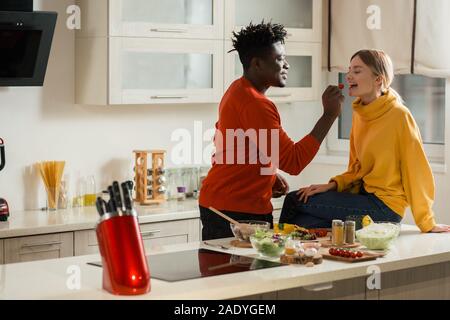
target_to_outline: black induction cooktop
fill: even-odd
[[[171,282],[235,273],[255,270],[282,266],[280,262],[275,262],[221,252],[205,249],[197,249],[193,250],[153,255],[147,256],[151,277],[161,280]],[[101,262],[93,262],[87,264],[99,267],[102,266]]]

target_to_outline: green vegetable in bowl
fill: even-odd
[[[285,242],[285,238],[278,234],[275,234],[269,231],[262,230],[258,230],[254,235],[250,237],[251,242],[253,247],[263,256],[268,257],[279,257],[284,250]]]
[[[295,231],[291,233],[290,233],[289,237],[294,240],[302,240],[306,241],[315,240],[317,239],[316,235],[314,233],[310,233],[299,231]]]
[[[255,234],[254,233],[253,237],[259,240],[266,238],[269,238],[273,236],[275,234],[271,231],[270,231],[262,229],[256,229]]]
[[[369,249],[376,250],[383,250],[387,249],[398,236],[400,231],[400,227],[398,224],[386,222],[387,223],[373,223],[356,232],[356,236],[359,242],[365,246]]]

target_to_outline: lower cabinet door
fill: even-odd
[[[287,290],[278,292],[278,299],[285,300],[293,299],[298,300],[322,300],[326,299],[345,300],[364,300],[366,291],[366,281],[365,277],[362,277],[353,279],[343,280],[333,282]]]
[[[4,263],[13,263],[60,258],[73,256],[73,232],[66,233],[63,233],[44,235],[13,238],[4,240]]]
[[[446,300],[450,299],[450,262],[444,262],[442,263],[432,264],[424,266],[390,272],[385,272],[381,274],[381,281],[380,300],[407,300],[424,299]]]
[[[301,287],[278,291],[257,295],[242,297],[236,300],[316,300],[326,300],[330,299],[337,300],[362,300],[366,299],[366,290],[365,286],[366,282],[365,276],[353,279],[343,280],[310,286]]]
[[[199,219],[189,219],[187,220],[183,220],[163,222],[143,224],[140,225],[141,233],[145,248],[149,250],[158,246],[173,244],[178,244],[199,241],[200,238],[199,233]],[[98,253],[99,252],[97,239],[95,230],[75,231],[75,256]]]
[[[4,244],[3,240],[0,240],[0,264],[3,264],[4,262]]]

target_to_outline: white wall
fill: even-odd
[[[65,160],[73,181],[78,171],[82,175],[94,174],[99,188],[103,188],[114,179],[124,180],[129,177],[133,149],[170,149],[175,143],[170,141],[170,134],[177,128],[185,128],[193,132],[194,121],[203,121],[203,130],[213,127],[217,117],[217,105],[183,105],[107,107],[74,105],[74,31],[65,28],[66,7],[74,1],[64,0],[35,0],[35,8],[41,10],[51,10],[60,12],[44,87],[40,88],[0,88],[0,137],[5,139],[7,163],[5,169],[0,174],[0,196],[7,199],[13,211],[25,209],[34,209],[45,206],[45,193],[39,178],[31,166],[38,161],[47,160]],[[298,140],[309,132],[322,112],[322,106],[317,102],[280,105],[279,109],[284,127],[293,140]],[[313,163],[298,177],[287,177],[292,189],[313,183],[327,182],[330,177],[345,170],[346,165],[326,165]],[[442,222],[450,223],[449,212],[450,206],[447,202],[445,196],[450,194],[450,174],[436,174],[436,214]],[[450,158],[450,151],[447,146],[446,158]],[[168,166],[173,166],[169,157]],[[447,128],[447,142],[450,139]],[[322,146],[321,153],[325,152]]]

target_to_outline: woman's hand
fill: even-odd
[[[434,226],[433,229],[428,232],[432,233],[437,233],[450,232],[450,226],[442,224],[438,224]]]
[[[336,190],[338,185],[334,181],[327,184],[323,184],[313,185],[304,188],[300,188],[297,194],[299,197],[299,201],[303,201],[305,203],[307,202],[308,198],[309,197],[315,194],[326,192],[332,190]]]
[[[289,186],[287,182],[280,174],[276,174],[276,179],[272,188],[272,198],[278,198],[282,196],[287,194],[289,191]]]

